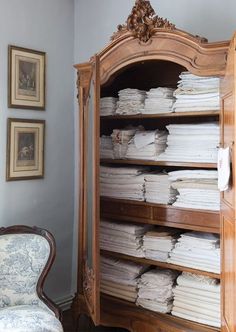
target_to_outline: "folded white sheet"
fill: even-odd
[[[219,280],[205,276],[201,275],[197,275],[192,273],[187,272],[183,272],[177,279],[177,284],[182,286],[189,287],[197,289],[204,290],[220,294],[220,287]]]
[[[220,328],[221,324],[220,320],[214,319],[206,315],[198,314],[190,312],[187,310],[181,308],[175,307],[174,307],[171,313],[175,316],[193,321],[199,323],[209,325],[215,327]]]
[[[187,309],[192,310],[196,312],[204,313],[215,318],[215,317],[219,318],[220,314],[220,306],[218,302],[218,304],[208,303],[210,302],[201,301],[194,299],[190,299],[182,297],[176,296],[175,295],[174,304],[175,306]]]
[[[178,298],[186,299],[186,301],[198,301],[201,303],[203,302],[216,304],[216,305],[220,304],[220,293],[215,293],[210,291],[197,289],[196,288],[186,287],[178,285],[173,289],[173,291],[174,295],[178,296]]]

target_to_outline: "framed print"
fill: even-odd
[[[7,173],[6,177],[7,181],[16,180],[32,179],[41,178],[44,176],[44,146],[45,120],[34,120],[22,119],[8,118],[7,143]]]
[[[45,54],[44,52],[28,49],[10,45],[8,48],[8,106],[11,108],[17,108],[32,109],[45,110]]]

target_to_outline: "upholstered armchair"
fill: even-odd
[[[37,228],[33,228],[25,226],[14,226],[6,228],[0,228],[0,332],[64,332],[60,320],[60,312],[52,302],[43,292],[43,285],[47,274],[54,260],[55,254],[55,242],[51,234],[47,231]]]

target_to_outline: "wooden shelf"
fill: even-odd
[[[211,111],[205,112],[207,111],[195,112],[179,112],[173,113],[153,114],[146,114],[126,115],[121,115],[101,116],[100,119],[103,120],[111,120],[130,119],[128,120],[137,119],[151,119],[166,118],[170,118],[189,117],[197,117],[201,116],[202,117],[206,117],[219,116],[219,111],[217,110],[213,110],[215,111]]]
[[[118,164],[137,165],[153,166],[174,167],[182,167],[193,168],[214,169],[218,168],[216,163],[212,163],[186,162],[165,161],[154,161],[150,160],[134,159],[101,159],[100,161],[101,163],[110,164],[115,164],[120,165]]]
[[[130,327],[139,326],[138,331],[154,331],[173,332],[177,331],[194,332],[219,332],[221,329],[216,328],[206,325],[201,324],[188,320],[180,318],[167,314],[157,313],[141,307],[137,306],[133,303],[110,296],[101,293],[101,325],[108,326],[121,327],[130,329]]]
[[[118,199],[106,197],[101,197],[100,203],[101,217],[104,218],[108,218],[121,221],[130,221],[138,223],[142,223],[184,229],[215,233],[220,233],[220,214],[218,211],[202,210],[180,208],[169,205],[156,204],[131,200]]]
[[[185,272],[189,272],[202,275],[208,276],[213,278],[220,279],[220,274],[204,271],[197,269],[187,267],[168,263],[162,262],[157,261],[149,259],[137,257],[132,256],[114,252],[105,250],[101,250],[101,254],[125,260],[127,260],[146,265],[151,265],[163,268],[175,270]]]

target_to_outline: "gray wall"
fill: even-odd
[[[230,39],[236,27],[236,4],[235,0],[180,0],[176,1],[170,0],[150,0],[154,9],[159,16],[166,18],[176,25],[177,28],[188,31],[188,32],[206,37],[211,41],[217,41]],[[87,61],[94,53],[98,52],[109,42],[109,38],[116,29],[117,25],[125,22],[136,0],[74,0],[77,7],[75,25],[76,23],[75,46],[75,61],[80,62]]]
[[[73,174],[74,170],[73,112],[74,108],[73,91],[74,87],[73,76],[74,12],[74,0],[68,0],[20,0],[0,0],[0,143],[0,226],[6,226],[16,224],[36,225],[47,228],[54,234],[57,244],[57,256],[56,261],[47,281],[46,286],[49,295],[57,301],[71,294],[72,248],[73,225],[74,217],[73,212],[74,194],[73,190],[74,178]],[[45,166],[45,178],[38,180],[5,182],[6,154],[6,123],[8,117],[35,119],[46,119]],[[45,51],[47,55],[46,88],[46,111],[16,110],[7,108],[7,49],[9,44]]]

